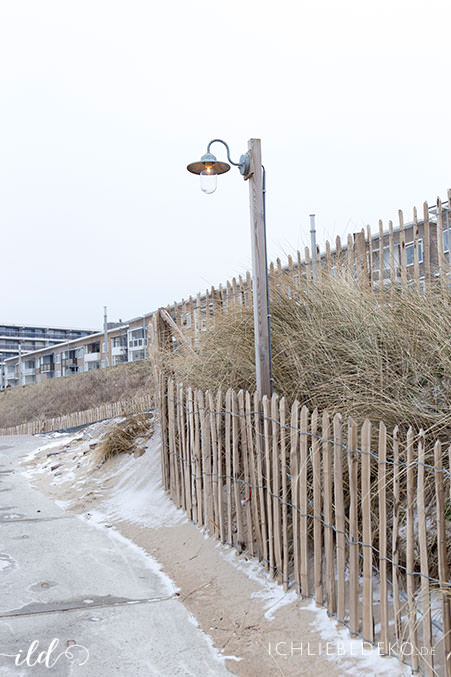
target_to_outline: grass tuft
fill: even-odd
[[[103,439],[96,450],[96,465],[102,465],[110,459],[120,454],[132,454],[136,449],[136,444],[138,440],[146,440],[151,436],[152,430],[149,416],[145,414],[137,414],[139,415],[130,416],[113,428]]]

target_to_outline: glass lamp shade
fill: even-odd
[[[200,185],[201,189],[205,194],[210,194],[216,191],[217,185],[217,174],[212,172],[211,168],[208,168],[200,172]]]

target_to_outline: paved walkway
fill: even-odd
[[[208,676],[229,674],[218,659],[207,638],[195,625],[192,617],[177,598],[172,584],[139,548],[119,539],[107,528],[98,529],[58,508],[50,499],[32,489],[18,468],[22,457],[40,444],[35,437],[0,437],[0,577],[2,593],[0,597],[0,674],[36,676],[54,674],[62,677],[67,675],[105,677],[116,674],[122,677],[178,675]],[[26,654],[33,668],[26,665]],[[41,651],[41,663],[35,664]],[[15,666],[16,655],[21,666]]]

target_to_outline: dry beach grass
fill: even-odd
[[[421,428],[428,434],[451,441],[451,293],[445,299],[439,291],[432,291],[427,295],[413,291],[381,297],[370,291],[338,279],[330,279],[313,285],[305,283],[293,299],[282,289],[272,289],[271,320],[272,356],[275,391],[292,403],[296,398],[302,405],[352,417],[359,423],[368,417],[374,424],[382,419],[389,429],[395,426]],[[252,310],[247,308],[235,315],[217,315],[215,329],[201,334],[201,343],[195,354],[182,352],[165,355],[166,365],[177,381],[203,389],[244,389],[252,392],[255,388]]]
[[[128,399],[134,396],[153,392],[153,369],[148,361],[121,364],[107,369],[95,370],[87,373],[77,374],[40,383],[0,391],[0,428],[35,420],[49,418],[87,409],[106,403]]]

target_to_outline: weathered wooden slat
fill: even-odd
[[[240,420],[241,438],[241,458],[244,477],[243,492],[244,496],[243,500],[244,502],[246,521],[246,530],[247,536],[246,540],[247,550],[251,556],[254,554],[254,544],[252,520],[251,499],[250,473],[249,470],[249,451],[248,447],[244,391],[240,390],[238,394],[238,403]]]
[[[282,516],[282,560],[283,564],[282,571],[282,578],[285,592],[288,588],[289,564],[288,527],[288,478],[287,474],[286,423],[286,401],[284,397],[280,401],[279,411],[280,419],[280,458],[281,486]]]
[[[232,501],[232,446],[231,442],[232,438],[232,390],[230,389],[226,392],[225,413],[225,457],[226,479],[226,494],[227,516],[227,542],[231,545],[233,541]]]
[[[429,585],[429,576],[428,553],[426,523],[425,484],[425,441],[424,430],[419,430],[418,453],[417,492],[418,537],[420,553],[421,583],[420,581],[421,594],[420,605],[422,613],[421,625],[422,629],[421,648],[420,655],[421,663],[421,667],[426,677],[433,677],[435,673],[433,665],[432,635],[431,616],[431,603]]]
[[[275,393],[271,399],[271,422],[272,444],[272,481],[271,486],[273,497],[273,518],[274,540],[274,552],[275,566],[279,583],[282,582],[282,573],[283,569],[282,560],[282,545],[281,522],[280,485],[280,471],[279,448],[280,427],[279,420],[279,398]]]
[[[262,539],[263,549],[260,553],[260,557],[263,557],[265,568],[269,571],[269,552],[268,529],[268,521],[266,511],[267,509],[265,499],[265,480],[263,468],[264,468],[264,455],[265,451],[262,433],[262,408],[256,391],[254,394],[254,423],[256,450],[256,458],[257,478],[259,499]]]
[[[392,433],[393,447],[392,451],[393,457],[393,506],[392,529],[392,592],[395,636],[395,640],[400,646],[402,635],[400,603],[399,590],[399,541],[400,485],[399,432],[398,426],[395,426]]]
[[[448,575],[447,548],[445,526],[445,511],[442,448],[440,441],[436,441],[434,448],[436,511],[438,564],[441,596],[442,626],[443,647],[445,667],[445,677],[451,676],[451,621],[450,598],[450,587]]]
[[[409,648],[412,670],[414,671],[418,670],[418,652],[416,626],[415,579],[413,575],[414,569],[414,550],[415,546],[414,525],[415,516],[414,512],[415,488],[414,441],[414,436],[412,428],[408,428],[406,444],[407,458],[407,523],[406,564],[407,592],[408,616]]]
[[[293,546],[293,572],[296,589],[299,595],[301,588],[300,542],[299,526],[300,522],[299,485],[300,487],[299,472],[299,466],[300,458],[298,450],[299,438],[298,427],[299,407],[299,403],[296,399],[291,408],[290,427],[290,467],[291,507],[292,540]]]
[[[322,515],[321,517],[322,506],[321,493],[322,495],[321,470],[321,458],[320,443],[318,433],[318,410],[316,409],[312,412],[311,423],[311,430],[312,440],[311,451],[312,455],[313,485],[313,534],[314,556],[314,578],[315,598],[318,605],[322,605],[323,601],[322,572]]]
[[[344,452],[342,444],[342,422],[341,415],[337,413],[334,417],[333,421],[334,457],[334,489],[335,511],[336,545],[337,594],[337,620],[340,624],[345,622],[345,532],[345,518],[344,499],[343,476],[343,454]]]
[[[373,618],[373,583],[372,560],[372,540],[371,517],[371,427],[370,420],[366,419],[362,427],[361,436],[361,497],[362,521],[363,576],[362,605],[362,616],[363,640],[372,643],[374,639]]]
[[[241,474],[242,464],[240,458],[240,429],[238,417],[238,405],[236,392],[232,390],[231,398],[232,412],[232,459],[233,491],[235,511],[236,529],[236,537],[234,543],[238,548],[241,551],[246,549],[246,540],[243,529],[242,508]]]
[[[264,450],[265,466],[264,475],[265,485],[267,516],[268,538],[269,569],[272,577],[275,572],[274,547],[274,532],[271,487],[271,450],[270,427],[270,402],[267,396],[262,397],[263,413]]]
[[[380,581],[380,606],[381,640],[380,647],[381,653],[385,655],[389,653],[389,643],[388,600],[387,563],[387,470],[386,462],[387,456],[386,426],[380,421],[379,428],[378,457],[378,496],[379,518],[379,559]]]
[[[324,411],[322,417],[322,458],[323,480],[324,514],[325,575],[325,583],[327,610],[329,615],[335,614],[336,607],[335,582],[334,557],[334,537],[333,530],[334,522],[332,514],[333,497],[332,496],[332,468],[330,418],[328,412]]]
[[[358,518],[358,479],[359,461],[357,449],[357,424],[349,417],[348,424],[348,437],[347,441],[348,451],[349,497],[349,586],[350,608],[350,632],[355,635],[359,632],[359,549]]]
[[[247,440],[249,460],[249,473],[250,481],[249,492],[252,514],[253,530],[255,534],[257,549],[257,555],[261,558],[263,550],[263,546],[259,512],[259,494],[256,461],[256,440],[254,440],[254,431],[252,423],[252,406],[250,393],[246,392],[246,399],[245,403],[246,411]]]

